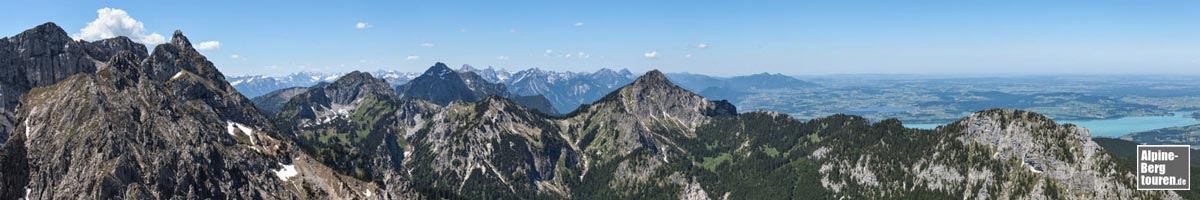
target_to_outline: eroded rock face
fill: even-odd
[[[11,139],[16,145],[7,145],[0,157],[9,169],[1,170],[0,198],[11,199],[26,196],[30,199],[155,199],[196,198],[236,199],[359,198],[367,196],[363,191],[374,191],[378,194],[401,194],[403,190],[381,189],[371,183],[356,181],[331,172],[325,165],[306,164],[307,156],[295,149],[290,140],[280,139],[278,131],[246,99],[236,92],[219,76],[203,76],[219,74],[211,64],[191,48],[182,33],[176,32],[177,37],[170,43],[158,45],[155,56],[143,61],[135,52],[122,51],[112,55],[96,73],[76,75],[53,84],[33,89],[23,97],[15,125],[20,132]],[[175,72],[164,78],[155,73]]]
[[[140,44],[134,43],[126,38],[116,38],[92,42],[74,41],[59,27],[53,23],[46,23],[16,35],[0,39],[0,143],[4,142],[14,127],[15,111],[20,97],[32,88],[50,85],[75,74],[95,72],[99,66],[112,55],[122,51],[128,51],[145,58],[145,47]]]
[[[1136,197],[1133,185],[1133,174],[1125,173],[1115,173],[1110,171],[1114,164],[1113,158],[1102,150],[1092,139],[1088,129],[1071,125],[1059,125],[1044,116],[1035,113],[1015,110],[990,110],[976,113],[958,123],[965,129],[959,140],[966,144],[980,144],[990,147],[994,153],[992,158],[1010,160],[1017,160],[1030,171],[1054,181],[1067,191],[1068,197],[1088,199],[1130,199]],[[1092,188],[1108,188],[1104,190],[1096,190]]]
[[[913,190],[900,188],[915,188],[919,191],[947,192],[964,191],[959,197],[950,193],[949,197],[959,198],[1046,199],[1180,199],[1176,193],[1160,191],[1138,191],[1134,189],[1134,175],[1132,171],[1118,170],[1115,159],[1105,152],[1092,140],[1087,130],[1073,125],[1060,125],[1046,117],[1035,113],[1015,110],[995,109],[975,113],[971,116],[929,132],[915,130],[883,133],[877,136],[855,135],[831,135],[829,140],[809,157],[821,163],[822,185],[840,196],[857,197],[896,198],[909,197]],[[884,121],[871,125],[874,129],[893,130],[885,127],[900,126],[897,120]],[[853,123],[866,124],[865,120]]]

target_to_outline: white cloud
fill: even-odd
[[[658,55],[657,51],[651,51],[653,52],[645,53],[642,55],[646,58],[657,58],[658,56]]]
[[[408,56],[404,59],[407,60],[415,60],[420,58],[419,56],[411,55],[409,56]]]
[[[145,44],[157,44],[165,42],[165,37],[156,33],[145,33],[144,27],[143,23],[130,17],[126,11],[120,9],[108,8],[97,9],[98,15],[96,19],[88,24],[77,33],[72,36],[77,39],[88,40],[98,40],[122,36],[126,36],[137,42]]]
[[[242,57],[238,54],[232,54],[230,57],[230,58],[235,59],[239,59]]]
[[[496,59],[499,60],[508,60],[511,58],[507,56],[497,56]]]
[[[516,33],[519,31],[516,29],[510,29],[510,33]]]
[[[198,44],[193,47],[197,50],[215,50],[220,48],[222,44],[218,41],[206,41]]]
[[[706,43],[699,43],[695,45],[696,48],[705,49],[703,48],[707,48],[710,46]]]
[[[591,55],[583,52],[577,52],[576,57],[577,58],[581,59],[585,59],[590,58]]]
[[[689,59],[693,57],[693,55],[691,54],[686,54],[684,57]]]
[[[427,43],[421,43],[420,46],[425,47],[434,47],[434,44],[426,42]]]
[[[582,22],[577,22],[573,25],[576,27],[580,27],[584,25],[584,23]]]
[[[372,25],[368,23],[364,22],[359,22],[355,24],[355,28],[358,29],[363,29],[372,27]]]

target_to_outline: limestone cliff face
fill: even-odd
[[[1087,130],[1073,125],[1060,125],[1046,117],[1035,113],[1015,110],[996,109],[978,112],[957,122],[946,125],[929,132],[911,129],[874,136],[860,135],[829,135],[825,143],[809,157],[820,162],[821,184],[840,196],[887,198],[907,197],[919,191],[942,193],[954,198],[991,199],[1180,199],[1174,192],[1135,190],[1134,172],[1119,169],[1116,161],[1093,141]],[[900,125],[895,120],[878,123],[872,126],[879,128]]]
[[[133,42],[127,38],[120,37],[91,42],[73,40],[59,27],[53,23],[45,23],[16,35],[0,39],[0,146],[15,126],[14,121],[15,109],[21,96],[28,92],[31,88],[51,85],[72,75],[83,73],[93,73],[111,57],[119,52],[129,52],[138,60],[146,57],[146,50],[144,46]]]
[[[35,88],[22,97],[16,119],[16,133],[4,148],[0,158],[9,168],[0,171],[0,197],[7,199],[22,197],[29,199],[170,199],[176,198],[261,199],[332,198],[359,198],[371,192],[384,193],[373,184],[344,178],[322,165],[309,163],[306,155],[296,150],[290,140],[282,139],[277,131],[246,99],[232,90],[210,63],[192,49],[180,31],[172,42],[158,46],[153,56],[144,60],[134,51],[122,51],[112,55],[93,73],[76,74],[53,84]],[[159,75],[168,72],[175,73],[169,76]]]

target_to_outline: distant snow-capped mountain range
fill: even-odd
[[[633,82],[637,76],[628,69],[614,70],[605,68],[592,72],[552,71],[534,68],[513,72],[506,69],[498,69],[490,66],[482,69],[463,64],[457,71],[462,72],[473,72],[488,82],[506,85],[511,94],[524,96],[539,95],[545,96],[559,113],[568,113],[583,104],[591,103],[622,86]],[[707,90],[720,91],[742,91],[753,88],[796,87],[813,87],[818,85],[780,74],[771,74],[763,73],[746,76],[728,77],[716,77],[705,75],[685,73],[667,73],[667,77],[679,83],[679,87],[698,92]],[[344,75],[345,72],[326,73],[318,72],[298,72],[282,76],[249,75],[226,77],[229,82],[242,94],[252,98],[278,90],[293,87],[309,87],[321,82],[331,82]],[[386,70],[378,70],[369,74],[384,79],[393,87],[404,84],[421,75],[421,72],[406,72]]]

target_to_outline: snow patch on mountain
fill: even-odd
[[[290,178],[295,176],[299,174],[294,165],[289,165],[281,163],[278,163],[283,166],[280,170],[273,170],[277,177],[284,181],[288,181],[289,179]]]

